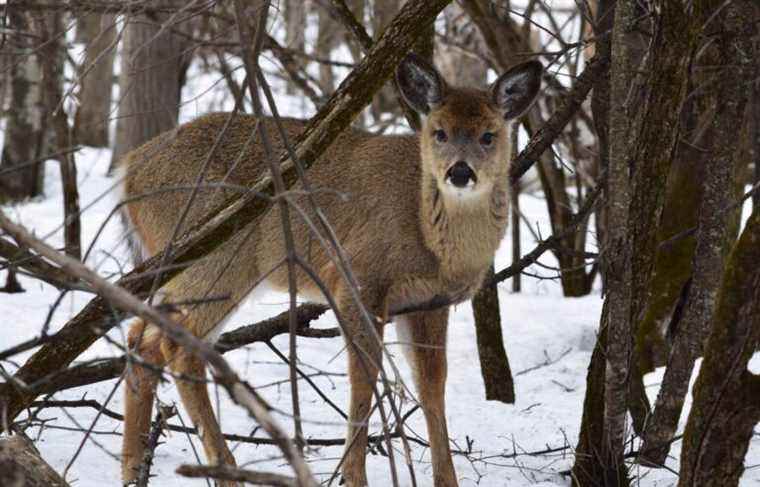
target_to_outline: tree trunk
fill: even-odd
[[[358,63],[361,59],[363,55],[363,50],[357,39],[350,32],[346,31],[344,37],[347,46],[355,63]],[[365,9],[367,6],[365,0],[348,0],[347,4],[353,15],[360,24],[364,25]]]
[[[91,14],[79,19],[77,30],[77,38],[83,37],[81,42],[86,43],[86,52],[83,64],[79,67],[80,87],[78,96],[79,104],[76,114],[74,130],[76,140],[82,144],[97,147],[108,147],[109,139],[109,127],[113,78],[113,67],[116,45],[115,15]],[[80,34],[80,26],[84,28]]]
[[[371,106],[371,112],[374,119],[378,121],[387,117],[397,117],[401,114],[397,96],[390,83],[380,90],[373,99]],[[373,37],[376,39],[381,35],[383,29],[393,17],[398,9],[400,4],[400,0],[386,0],[381,2],[376,1],[373,3],[372,18],[371,24]]]
[[[41,43],[37,49],[42,74],[41,78],[44,113],[49,119],[53,137],[50,143],[54,149],[61,173],[64,216],[63,226],[65,250],[68,255],[76,259],[81,259],[81,227],[76,165],[72,149],[74,145],[67,114],[64,109],[63,89],[64,71],[64,31],[61,12],[51,11],[32,16],[34,31],[39,37]]]
[[[752,86],[752,103],[750,109],[751,130],[750,131],[750,147],[751,161],[754,167],[754,184],[760,183],[760,80],[757,80]],[[753,208],[760,208],[760,191],[752,195]],[[757,47],[760,43],[760,39],[756,39],[756,43],[756,52],[760,51],[760,47]]]
[[[607,302],[606,300],[602,310],[600,322],[600,331],[588,368],[581,426],[575,453],[575,460],[572,470],[572,487],[606,487],[605,477],[626,478],[625,464],[618,464],[619,470],[613,475],[606,475],[603,457],[604,452],[602,448],[604,433],[603,422],[599,420],[604,417],[605,403],[605,372],[606,368],[605,353],[607,345],[607,332],[609,320]]]
[[[627,137],[631,112],[626,102],[634,78],[633,59],[630,46],[625,42],[625,33],[635,26],[635,8],[633,0],[619,0],[616,6],[611,48],[609,134],[609,164],[607,175],[605,199],[609,226],[605,248],[606,258],[602,261],[607,286],[605,304],[608,320],[600,322],[600,329],[604,328],[606,333],[604,380],[604,405],[602,423],[602,438],[599,457],[601,464],[597,468],[602,477],[597,480],[599,485],[607,487],[630,484],[623,460],[623,449],[627,430],[626,417],[627,407],[628,375],[630,371],[630,336],[631,251],[628,236],[628,214],[631,201],[627,154]]]
[[[111,167],[126,153],[157,135],[177,126],[181,90],[189,57],[185,51],[190,45],[188,38],[171,30],[188,28],[187,23],[174,24],[170,30],[160,24],[168,21],[168,14],[158,14],[154,16],[138,15],[128,16],[121,57],[120,100],[115,144]],[[161,0],[161,6],[171,6],[174,0]]]
[[[510,194],[510,200],[511,204],[510,209],[512,251],[512,258],[513,264],[519,261],[522,255],[521,248],[520,233],[521,224],[519,199],[521,190],[521,184],[518,180],[512,187]],[[518,134],[519,122],[513,122],[511,137],[512,151],[511,160],[516,159],[518,152]],[[521,273],[516,273],[512,279],[512,291],[516,293],[521,291]]]
[[[284,0],[285,39],[285,47],[300,52],[305,52],[305,38],[304,38],[306,22],[306,2],[302,0]],[[286,85],[286,93],[293,96],[299,92],[298,88],[289,81]]]
[[[5,75],[9,83],[7,90],[8,106],[6,117],[5,133],[0,161],[0,202],[17,201],[42,194],[44,181],[44,158],[49,152],[47,130],[42,108],[42,92],[40,83],[41,73],[39,61],[31,38],[9,35],[2,54],[7,71]],[[29,17],[20,8],[9,6],[7,10],[7,21],[10,28],[26,33],[32,29]]]
[[[665,338],[665,331],[671,318],[684,286],[691,275],[695,241],[692,235],[673,241],[668,240],[696,226],[698,209],[702,196],[702,183],[705,158],[701,149],[697,150],[697,141],[693,141],[694,145],[679,142],[676,156],[668,180],[664,206],[657,237],[658,244],[650,284],[650,298],[637,331],[636,340],[636,349],[639,367],[642,374],[650,373],[657,367],[665,365],[669,351]],[[689,126],[694,125],[687,111],[684,117],[684,125],[687,132]]]
[[[474,313],[478,350],[482,376],[484,381],[487,400],[496,400],[510,404],[515,403],[515,396],[513,379],[506,352],[503,344],[497,284],[487,284],[493,278],[494,272],[492,265],[485,278],[486,285],[473,297],[472,304]]]
[[[332,52],[338,42],[339,38],[340,27],[337,22],[333,19],[330,11],[327,6],[317,5],[318,19],[318,28],[317,39],[315,47],[315,55],[320,59],[330,60]],[[335,88],[335,79],[332,65],[325,63],[319,63],[319,80],[321,91],[326,94],[334,93]]]

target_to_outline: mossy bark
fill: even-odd
[[[686,12],[681,2],[665,2],[652,20],[651,47],[642,67],[633,63],[632,49],[625,43],[626,33],[630,31],[636,18],[635,2],[618,2],[615,27],[613,33],[611,83],[610,156],[607,196],[608,200],[609,238],[605,249],[607,257],[605,262],[609,319],[605,397],[605,435],[603,446],[607,451],[603,458],[609,471],[612,465],[622,463],[624,442],[627,433],[626,412],[646,403],[637,364],[633,357],[633,345],[637,322],[648,298],[648,287],[657,244],[656,231],[663,205],[665,182],[679,135],[679,115],[687,93],[690,63],[703,23]],[[642,74],[631,83],[633,72]]]
[[[760,345],[760,232],[760,211],[755,210],[729,258],[719,291],[716,311],[701,370],[694,388],[694,400],[683,439],[679,487],[729,487],[737,485],[744,469],[744,460],[754,427],[760,420],[760,378],[747,370],[748,362]]]
[[[640,373],[645,374],[666,363],[668,352],[664,331],[673,313],[674,308],[685,284],[691,274],[691,265],[695,244],[694,237],[690,235],[668,243],[668,240],[694,227],[697,222],[697,212],[702,191],[701,178],[702,168],[700,156],[693,157],[697,151],[688,149],[681,143],[668,180],[665,202],[657,236],[658,244],[650,285],[650,298],[636,335],[636,351]]]
[[[699,212],[693,261],[693,276],[683,307],[682,318],[678,324],[673,347],[658,396],[655,411],[647,425],[642,448],[642,458],[656,465],[664,463],[677,427],[695,361],[709,332],[726,252],[734,238],[732,220],[726,213],[734,200],[733,189],[735,185],[737,160],[745,164],[744,152],[733,136],[745,117],[748,94],[745,84],[756,72],[752,46],[752,37],[748,34],[753,28],[753,19],[742,9],[741,0],[729,6],[713,4],[702,9],[702,22],[712,21],[717,30],[708,45],[701,49],[702,55],[694,63],[700,85],[720,85],[720,89],[704,91],[693,96],[696,109],[707,122],[695,144],[701,148],[704,168],[701,183],[703,189]]]

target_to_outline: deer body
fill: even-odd
[[[530,104],[537,90],[535,77],[540,76],[540,64],[524,65],[490,93],[448,88],[432,67],[412,56],[403,62],[397,75],[405,99],[426,117],[420,135],[378,136],[355,130],[344,131],[307,173],[317,204],[328,220],[357,278],[362,303],[371,314],[382,317],[439,298],[460,301],[468,298],[478,289],[507,224],[509,136],[504,119],[509,106],[498,105],[499,90],[507,94],[520,112]],[[197,336],[214,340],[225,317],[263,280],[286,292],[288,287],[285,244],[279,207],[275,204],[262,218],[250,223],[216,251],[168,283],[162,290],[168,302],[183,302],[211,296],[229,296],[224,300],[185,307],[176,319]],[[220,135],[228,114],[210,114],[162,135],[128,154],[124,159],[126,196],[149,195],[129,203],[125,211],[147,255],[156,254],[170,242],[190,192],[172,189],[192,187],[216,138]],[[363,321],[361,313],[330,254],[313,235],[303,216],[290,208],[290,221],[297,254],[308,263],[334,298],[354,345],[347,348],[351,398],[346,458],[341,469],[349,487],[367,485],[364,469],[368,418],[382,347]],[[430,436],[435,486],[457,486],[446,433],[444,398],[446,369],[445,341],[448,312],[446,308],[397,316],[396,322],[407,348]],[[277,155],[285,150],[273,120],[236,114],[208,166],[204,181],[212,184],[199,190],[182,229],[190,228],[242,188],[250,187],[269,171],[263,146],[249,141],[258,123],[264,123]],[[142,437],[148,430],[156,378],[152,372],[135,365],[127,374],[123,472],[125,482],[134,479],[142,459]],[[199,429],[209,463],[235,464],[214,417],[204,383],[177,380],[181,400]],[[158,329],[139,321],[130,331],[130,346],[136,348],[144,360],[192,376],[205,377],[204,364],[161,337]],[[308,300],[323,301],[322,293],[307,274],[299,269],[295,276],[299,293]],[[299,182],[292,189],[291,202],[313,221],[317,220]],[[288,137],[293,141],[306,125],[301,120],[283,119]],[[375,331],[382,337],[383,325],[377,322]],[[494,137],[486,145],[485,132]],[[517,89],[518,99],[507,91]]]

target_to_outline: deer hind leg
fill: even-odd
[[[150,366],[160,369],[164,364],[165,360],[160,349],[161,338],[157,328],[147,327],[143,320],[138,320],[131,326],[128,337],[128,343],[130,350],[134,350],[145,364],[135,363],[127,370],[125,379],[125,415],[122,456],[122,477],[125,484],[135,480],[142,464],[146,438],[149,431],[156,386],[159,379],[159,372]]]
[[[434,477],[434,486],[439,487],[456,487],[458,484],[451,457],[445,412],[445,385],[447,373],[446,346],[446,336],[448,320],[448,309],[441,309],[433,311],[409,314],[396,318],[397,332],[400,341],[405,344],[404,350],[413,372],[417,392],[426,421],[430,445]]]
[[[173,320],[197,337],[204,340],[214,340],[223,327],[225,319],[248,293],[258,277],[253,241],[243,239],[250,233],[244,230],[211,255],[195,264],[191,269],[177,276],[162,288],[163,304],[175,306],[178,310],[173,313]],[[207,463],[235,466],[235,461],[225,442],[211,404],[206,383],[206,367],[204,361],[171,341],[166,337],[162,337],[160,349],[166,364],[173,373],[181,401],[197,430],[203,445]],[[238,486],[237,482],[218,482],[219,486],[227,487]],[[227,299],[203,301],[205,297],[223,296]],[[246,264],[232,267],[229,262]],[[199,302],[192,304],[183,304],[194,300]]]
[[[163,339],[161,348],[169,366],[175,376],[175,382],[183,405],[197,429],[204,448],[207,462],[213,465],[224,465],[236,467],[235,460],[227,445],[215,416],[209,396],[206,383],[206,367],[203,360],[167,339]],[[240,485],[235,482],[219,481],[218,485],[222,487],[234,487]]]
[[[347,346],[348,366],[348,373],[350,385],[350,397],[348,427],[344,457],[341,472],[347,487],[365,487],[367,483],[365,466],[368,437],[368,423],[374,390],[382,359],[382,345],[383,323],[373,324],[375,333],[369,330],[353,300],[345,293],[338,293],[338,307],[348,329],[345,337]],[[372,309],[370,300],[364,302]]]

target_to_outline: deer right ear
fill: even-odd
[[[396,82],[405,101],[418,113],[426,115],[434,108],[440,105],[443,99],[445,84],[442,78],[432,65],[417,55],[410,53],[402,61],[396,71]]]
[[[541,78],[543,71],[542,63],[535,61],[530,61],[525,63],[515,66],[498,78],[492,86],[492,95],[493,103],[502,111],[504,118],[508,120],[522,115],[533,103],[541,86]]]

